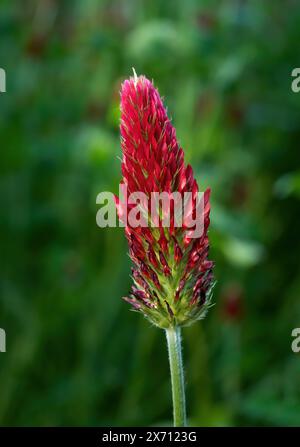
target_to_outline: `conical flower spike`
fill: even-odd
[[[213,280],[212,271],[213,263],[208,260],[209,243],[207,235],[210,209],[209,198],[210,190],[206,190],[200,201],[198,194],[198,187],[191,166],[185,166],[183,149],[178,144],[175,130],[170,121],[158,92],[150,81],[143,76],[134,76],[123,83],[121,91],[121,143],[123,156],[122,165],[123,182],[121,187],[127,189],[126,199],[115,198],[119,217],[125,224],[125,232],[128,240],[130,256],[134,264],[133,275],[134,286],[129,296],[125,298],[136,310],[141,312],[154,324],[165,329],[180,326],[188,325],[204,316],[210,303]],[[194,227],[190,224],[197,215],[198,210],[202,209],[200,217],[202,221],[201,233],[192,235]],[[134,204],[129,195],[142,192],[139,202],[139,214],[134,209]],[[157,198],[159,193],[164,193],[170,205],[163,209],[161,202]],[[139,219],[140,225],[133,224],[129,218],[133,211]],[[169,222],[165,223],[169,210]]]

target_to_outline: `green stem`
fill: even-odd
[[[174,427],[185,427],[186,425],[185,391],[181,346],[181,329],[177,325],[177,327],[166,329],[166,333],[168,348],[171,377],[172,391],[173,405]]]

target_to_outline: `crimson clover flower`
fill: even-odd
[[[133,285],[129,296],[124,299],[130,303],[134,309],[141,312],[154,324],[164,329],[188,325],[204,316],[210,304],[213,284],[213,262],[208,259],[209,245],[208,234],[210,206],[210,188],[205,191],[202,198],[202,214],[203,224],[201,233],[196,237],[191,237],[191,228],[187,223],[187,216],[195,216],[199,205],[198,195],[199,189],[191,166],[184,163],[184,153],[177,140],[175,129],[172,125],[159,94],[151,82],[144,76],[137,77],[135,73],[133,77],[123,83],[121,91],[121,144],[123,157],[122,162],[122,187],[126,189],[127,194],[126,199],[116,198],[116,204],[120,220],[124,221],[130,256],[134,264],[132,271]],[[160,209],[160,203],[156,202],[156,225],[152,225],[154,220],[146,203],[140,203],[140,212],[144,220],[144,225],[133,225],[123,216],[134,207],[127,197],[137,192],[142,192],[146,198],[150,198],[151,193],[165,193],[170,199],[170,226],[163,226],[164,211]],[[176,226],[175,208],[179,197],[185,205],[185,193],[190,193],[187,215],[180,226]]]

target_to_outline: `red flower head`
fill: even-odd
[[[210,209],[209,199],[210,189],[206,190],[200,201],[197,184],[190,165],[185,166],[183,149],[178,144],[175,130],[170,121],[158,92],[147,78],[136,75],[123,83],[121,93],[121,143],[123,155],[122,166],[123,181],[122,187],[127,189],[127,195],[124,200],[115,198],[119,217],[125,223],[125,231],[129,246],[130,256],[135,265],[132,271],[134,283],[130,295],[124,299],[132,304],[135,309],[140,311],[156,325],[163,328],[186,325],[203,317],[209,307],[213,282],[212,270],[213,262],[208,260],[209,243],[207,235]],[[202,230],[197,236],[192,235],[192,231],[195,227],[195,217],[201,208]],[[159,199],[162,192],[168,201],[169,220],[165,225],[166,211]],[[142,193],[138,201],[134,203],[129,197],[138,193]],[[131,222],[130,212],[138,219],[138,225]]]

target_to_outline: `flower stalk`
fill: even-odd
[[[184,374],[182,357],[181,338],[181,328],[177,326],[173,328],[166,329],[166,334],[168,349],[171,378],[173,406],[173,415],[174,427],[184,427],[187,425],[186,420],[186,402],[185,395]]]

